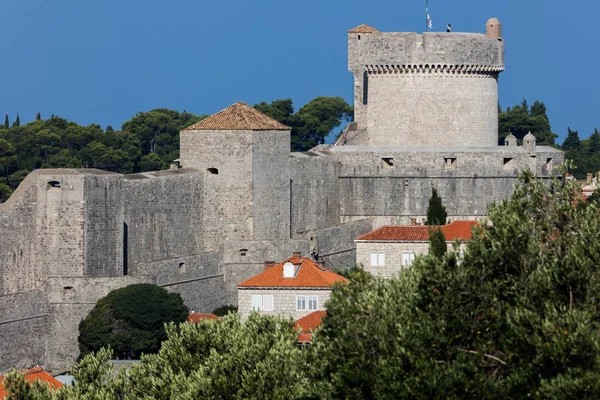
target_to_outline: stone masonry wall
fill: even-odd
[[[315,156],[307,156],[302,153],[294,153],[290,160],[291,186],[291,216],[292,235],[333,226],[339,224],[338,203],[338,188],[336,160],[331,157],[314,155]]]
[[[124,207],[123,175],[113,174],[99,171],[87,174],[84,187],[85,205],[84,219],[85,223],[85,276],[94,277],[118,276],[123,274],[123,229]]]
[[[417,255],[426,255],[429,251],[429,246],[428,242],[386,242],[364,241],[357,241],[356,245],[357,249],[357,256],[356,260],[357,264],[361,264],[365,270],[376,276],[387,278],[396,277],[404,268],[408,268],[403,265],[403,254],[406,253]],[[370,264],[370,253],[373,251],[385,253],[385,265],[381,266],[374,266]],[[453,251],[453,244],[451,241],[447,246],[448,251]],[[466,248],[466,244],[460,244],[463,252]]]
[[[252,311],[252,295],[273,295],[273,311],[260,311],[260,315],[280,315],[286,317],[290,317],[296,320],[305,316],[313,312],[308,310],[308,296],[314,295],[318,296],[318,310],[326,310],[326,303],[329,299],[331,294],[331,288],[325,288],[321,289],[313,288],[292,288],[288,289],[272,288],[244,288],[238,290],[238,312],[243,320],[246,320]],[[303,311],[296,310],[296,296],[306,296],[306,306],[307,310]]]
[[[128,273],[135,275],[142,264],[161,260],[173,260],[174,268],[178,266],[177,260],[182,257],[204,254],[202,209],[203,191],[203,175],[195,170],[180,169],[172,171],[130,175],[125,176],[124,189],[124,221],[127,231],[127,259]]]
[[[416,73],[376,74],[369,74],[368,108],[366,126],[368,130],[369,146],[498,146],[498,85],[496,77],[484,75],[470,75],[451,73]]]
[[[252,184],[253,180],[253,131],[230,130],[216,131],[198,130],[200,131],[184,131],[180,132],[181,162],[183,167],[198,169],[204,176],[203,205],[203,211],[204,251],[216,251],[223,242],[229,240],[251,240],[254,225],[253,214]]]
[[[290,138],[290,131],[256,131],[253,135],[252,167],[253,171],[252,180],[253,231],[252,240],[272,240],[276,238],[280,240],[290,237],[290,164],[289,160]]]

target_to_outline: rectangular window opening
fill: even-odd
[[[370,253],[370,265],[373,266],[384,266],[385,264],[385,252],[378,251],[374,251]]]
[[[393,157],[382,157],[382,159],[384,167],[393,167],[394,163],[394,161]]]
[[[296,310],[299,311],[305,311],[306,309],[306,296],[296,296]]]
[[[262,296],[260,295],[252,295],[252,309],[258,311],[260,311],[262,308]]]
[[[551,172],[553,169],[553,159],[551,158],[547,158],[545,167],[548,172]]]
[[[261,308],[265,311],[273,311],[274,307],[273,295],[263,295],[262,301],[263,303],[263,308]]]
[[[309,311],[316,311],[318,308],[318,296],[308,296],[308,307]]]
[[[504,157],[503,159],[503,163],[504,169],[510,169],[514,167],[514,161],[512,157]]]
[[[403,253],[402,264],[405,267],[411,266],[414,261],[415,256],[414,253],[410,252],[405,252]]]
[[[445,168],[454,168],[456,165],[456,157],[447,157],[445,158],[444,159],[444,164]]]

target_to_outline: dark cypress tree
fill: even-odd
[[[438,229],[431,229],[429,233],[429,254],[431,254],[437,258],[441,259],[446,254],[447,250],[447,245],[445,236],[441,229],[437,228]]]
[[[7,113],[5,116],[5,120],[4,125],[7,130],[10,127],[9,122],[9,117]]]
[[[37,112],[36,115],[36,121],[40,121],[41,120],[41,116],[40,112]]]
[[[19,127],[20,125],[20,118],[18,113],[15,121],[12,126],[15,127]]]
[[[571,130],[569,126],[568,130],[568,134],[563,143],[562,148],[565,151],[577,149],[581,147],[581,141],[578,135],[578,131]]]
[[[427,218],[426,225],[446,225],[447,214],[446,210],[442,203],[442,201],[438,194],[436,189],[432,187],[432,194],[429,203],[427,211]]]
[[[600,131],[599,133],[596,127],[593,134],[589,137],[588,148],[587,148],[589,153],[593,153],[600,152]]]

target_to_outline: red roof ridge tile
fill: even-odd
[[[448,224],[440,226],[422,225],[391,225],[383,226],[357,238],[357,241],[429,241],[429,230],[438,228],[443,232],[448,242],[456,239],[468,241],[472,238],[472,227],[479,224],[479,221],[469,220],[455,220]]]

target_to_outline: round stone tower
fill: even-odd
[[[428,32],[421,34],[414,33],[382,32],[364,24],[348,32],[349,52],[349,70],[353,72],[355,85],[355,120],[358,130],[367,134],[361,134],[361,143],[371,146],[436,147],[488,147],[497,146],[498,125],[498,75],[504,68],[504,44],[501,38],[501,23],[496,19],[489,19],[485,34],[477,33],[446,33]]]

